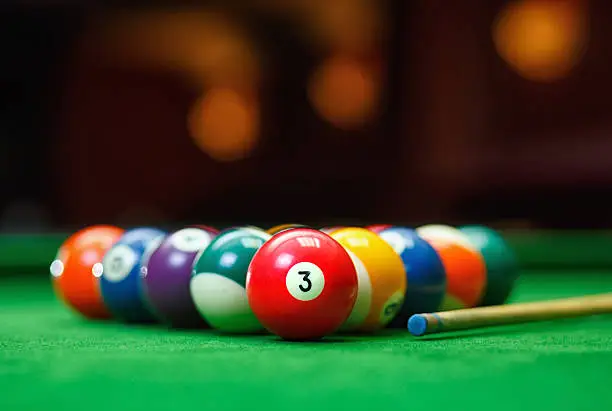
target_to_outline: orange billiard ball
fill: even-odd
[[[426,241],[436,250],[443,264],[447,280],[447,289],[441,306],[439,310],[443,311],[456,309],[476,307],[483,297],[487,281],[485,260],[482,255],[475,247],[467,236],[459,230],[447,225],[434,224],[417,227],[417,234]]]
[[[53,287],[57,296],[71,309],[87,318],[96,319],[106,319],[112,316],[103,302],[100,289],[100,278],[102,274],[102,260],[107,250],[120,238],[124,231],[120,228],[108,225],[96,225],[81,230],[69,237],[61,246],[55,259],[51,264],[50,269]]]

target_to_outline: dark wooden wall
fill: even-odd
[[[63,13],[78,22],[55,53],[54,66],[42,75],[31,74],[43,59],[25,59],[24,48],[13,46],[15,66],[4,80],[13,97],[6,98],[4,107],[44,111],[44,115],[22,117],[28,127],[19,128],[8,108],[2,124],[11,126],[12,143],[1,151],[7,196],[26,197],[36,191],[40,201],[46,202],[58,224],[83,224],[95,221],[224,220],[235,222],[288,222],[397,221],[411,224],[429,221],[517,221],[521,224],[594,226],[612,224],[612,131],[610,96],[612,92],[612,6],[604,0],[574,0],[589,7],[589,44],[579,66],[567,78],[551,83],[537,83],[518,76],[496,53],[490,28],[505,0],[452,2],[440,0],[411,2],[397,1],[382,2],[388,28],[377,49],[365,57],[381,68],[384,91],[378,120],[356,131],[343,131],[322,120],[307,102],[307,77],[325,54],[311,47],[289,21],[250,12],[241,17],[265,57],[265,73],[262,83],[263,141],[251,158],[233,163],[217,163],[201,152],[189,138],[185,114],[198,94],[182,76],[153,69],[131,68],[104,59],[103,43],[82,40],[95,14]],[[34,83],[40,92],[24,88],[29,75],[46,81]],[[34,36],[37,45],[54,32],[49,27]],[[25,168],[30,146],[39,148],[31,165]],[[34,26],[46,13],[39,11],[34,18],[22,20]],[[37,99],[14,99],[26,91]],[[11,176],[24,175],[23,184]]]

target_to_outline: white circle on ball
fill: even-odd
[[[56,259],[51,263],[50,268],[50,272],[53,277],[60,277],[63,273],[64,269],[64,265],[62,261],[60,259]]]
[[[118,282],[126,278],[129,274],[138,260],[137,254],[127,245],[120,244],[112,248],[105,256],[102,263],[103,265],[103,272],[102,274],[105,279],[112,282]]]
[[[99,278],[102,276],[103,272],[103,264],[99,262],[96,262],[92,267],[92,275],[97,278]]]
[[[404,237],[400,234],[396,232],[392,231],[383,231],[378,235],[385,241],[394,249],[396,253],[401,255],[407,247],[406,241]]]
[[[211,235],[206,231],[196,228],[185,228],[173,234],[170,239],[172,245],[180,251],[190,253],[199,251],[208,246],[211,241]]]
[[[250,308],[245,288],[234,281],[219,274],[206,272],[195,275],[190,282],[190,292],[195,306],[205,320],[214,328],[229,332],[252,332],[262,330],[261,326]]]
[[[286,277],[286,287],[290,294],[296,299],[302,301],[310,301],[316,299],[323,291],[325,283],[325,278],[322,270],[315,264],[308,262],[301,262],[292,266],[288,271]]]

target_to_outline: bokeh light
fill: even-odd
[[[546,82],[554,81],[567,76],[578,63],[583,54],[587,41],[588,31],[584,6],[580,0],[520,0],[509,3],[500,13],[493,27],[493,37],[498,53],[510,66],[522,76],[530,80]]]
[[[256,83],[258,75],[258,56],[250,35],[238,24],[224,14],[207,11],[184,11],[178,12],[156,11],[120,14],[107,21],[103,33],[110,41],[116,54],[115,58],[133,65],[157,66],[184,74],[200,86],[217,85],[235,86],[239,87]]]
[[[328,47],[334,50],[351,53],[358,53],[367,52],[375,48],[385,26],[382,21],[381,4],[370,0],[335,0],[333,1],[314,1],[308,11],[310,23],[314,35],[318,38]]]
[[[367,64],[356,59],[344,56],[332,56],[324,61],[313,73],[308,86],[309,97],[313,106],[320,116],[339,128],[346,129],[353,129],[359,127],[372,120],[377,110],[380,85],[374,69]]]
[[[256,146],[259,138],[259,110],[256,101],[251,97],[229,88],[216,87],[207,91],[193,106],[188,118],[188,124],[190,133],[197,146],[212,158],[219,161],[233,161],[245,158],[250,154]]]

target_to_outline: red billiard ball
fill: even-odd
[[[332,233],[341,229],[346,228],[343,226],[330,226],[328,227],[323,227],[319,229],[323,233],[331,235]]]
[[[326,234],[314,229],[296,228],[283,231],[275,235],[262,246],[253,257],[248,270],[246,284],[248,302],[255,315],[264,327],[273,333],[287,340],[308,340],[321,338],[336,331],[349,316],[356,300],[358,288],[357,274],[353,261],[343,246]]]

